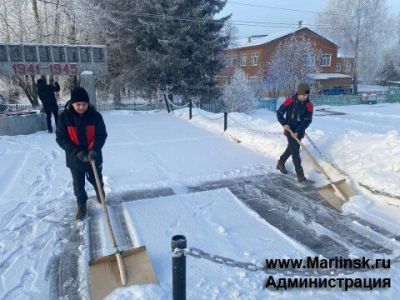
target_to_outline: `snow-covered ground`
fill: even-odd
[[[171,188],[175,195],[127,202],[117,205],[123,212],[134,246],[146,245],[160,285],[122,288],[111,294],[109,299],[171,299],[171,267],[170,238],[177,233],[188,236],[188,245],[240,261],[261,264],[265,258],[303,258],[308,255],[319,255],[297,241],[289,237],[260,217],[226,189],[192,193],[187,188],[209,181],[250,176],[275,172],[275,163],[285,146],[285,140],[272,112],[261,110],[251,115],[230,114],[228,131],[222,135],[223,121],[219,115],[195,111],[193,121],[187,121],[187,110],[179,110],[171,116],[164,112],[137,113],[120,111],[103,113],[109,134],[104,150],[104,173],[108,198],[133,191]],[[54,299],[60,284],[54,277],[65,275],[55,262],[63,259],[66,250],[79,253],[77,295],[84,299],[89,298],[87,261],[90,252],[88,242],[88,222],[74,222],[75,206],[70,172],[65,166],[64,152],[56,145],[54,135],[42,132],[26,136],[0,136],[0,299]],[[400,105],[382,105],[330,108],[346,115],[316,116],[308,132],[325,154],[351,175],[353,179],[400,196],[400,140],[398,128],[400,113]],[[390,272],[375,277],[391,277],[393,286],[389,289],[343,292],[339,289],[296,289],[289,291],[278,291],[262,289],[267,275],[261,272],[248,272],[188,257],[187,289],[189,299],[307,299],[311,298],[338,299],[394,299],[400,292],[399,265],[392,265]],[[372,194],[360,188],[359,194],[343,207],[346,214],[354,213],[397,235],[400,229],[400,201]],[[315,173],[309,160],[304,159],[305,174],[318,183],[322,181],[319,174]],[[387,241],[393,251],[392,257],[400,254],[398,241]],[[75,230],[81,233],[79,239],[69,239],[70,232]],[[91,199],[90,208],[93,213],[101,210]],[[102,246],[103,255],[109,254],[111,247]],[[93,189],[88,186],[89,196],[95,195]],[[375,273],[367,273],[366,277],[374,277]],[[290,161],[287,167],[293,171]]]

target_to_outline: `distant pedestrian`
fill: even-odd
[[[101,115],[93,106],[89,105],[89,96],[85,89],[77,87],[72,91],[70,101],[67,102],[65,109],[60,115],[59,121],[57,125],[56,140],[60,147],[64,149],[66,154],[66,165],[70,169],[72,176],[74,193],[77,200],[78,210],[76,216],[77,221],[85,218],[87,210],[86,204],[88,197],[85,188],[85,176],[95,189],[98,201],[101,202],[99,192],[97,188],[94,173],[90,161],[94,159],[100,179],[101,185],[103,189],[102,170],[102,149],[106,141],[107,135],[105,124]]]
[[[51,133],[53,132],[51,118],[52,114],[54,117],[56,126],[57,126],[58,116],[58,106],[56,98],[54,93],[60,91],[60,87],[58,83],[54,81],[54,85],[46,83],[46,79],[43,77],[37,81],[37,90],[39,98],[43,105],[43,109],[46,114],[47,120],[47,124],[48,132]]]
[[[284,164],[291,155],[292,157],[297,176],[299,182],[306,181],[301,163],[300,152],[299,154],[300,147],[299,143],[293,138],[289,132],[289,128],[293,132],[296,137],[300,140],[305,136],[305,131],[312,121],[313,109],[313,104],[309,101],[310,88],[308,84],[302,83],[297,86],[297,92],[294,96],[287,98],[279,108],[277,112],[277,116],[278,120],[284,129],[284,134],[286,135],[288,143],[287,148],[281,156],[277,164],[277,169],[284,174],[288,174]]]

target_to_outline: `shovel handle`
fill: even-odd
[[[123,261],[123,259],[120,252],[116,252],[115,255],[117,260],[118,268],[120,272],[121,283],[123,287],[124,286],[127,284],[126,279],[126,270],[125,265]]]
[[[290,128],[288,130],[291,135],[304,150],[308,155],[313,163],[321,172],[326,178],[335,191],[338,195],[343,201],[346,201],[346,198],[342,191],[339,189],[330,177],[322,167],[317,161],[311,154],[305,146],[298,138],[293,132]]]
[[[101,202],[106,218],[107,227],[113,244],[115,251],[115,255],[117,260],[118,268],[120,273],[121,283],[124,287],[126,284],[126,269],[120,252],[118,248],[114,234],[112,229],[111,222],[107,207],[105,201],[103,190],[101,187],[100,179],[98,174],[96,165],[95,164],[95,160],[91,160],[90,162],[95,176],[95,179],[97,187],[101,200]]]

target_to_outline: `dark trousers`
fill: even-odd
[[[54,115],[55,123],[57,126],[58,118],[58,109],[52,109],[48,110],[46,109],[45,111],[47,119],[47,127],[49,132],[52,132],[52,128],[51,119],[52,114]]]
[[[280,158],[280,161],[284,164],[291,155],[295,167],[296,173],[302,171],[301,161],[300,154],[300,146],[298,142],[288,133],[286,136],[288,141],[288,145],[286,149]]]
[[[91,170],[86,172],[80,170],[70,169],[72,174],[73,182],[74,194],[76,197],[78,206],[80,207],[85,206],[86,203],[88,198],[85,188],[85,176],[95,189],[97,197],[99,198],[99,192],[97,189],[95,178],[92,168]],[[104,187],[102,176],[102,166],[97,166],[97,169],[101,184],[101,188],[103,189],[103,194],[104,192],[103,185]]]

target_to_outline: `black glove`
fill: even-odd
[[[79,151],[76,155],[81,161],[86,163],[89,162],[89,158],[88,157],[85,153],[84,151]]]
[[[95,160],[94,161],[97,159],[97,153],[95,151],[91,150],[90,150],[88,154],[89,161]]]

